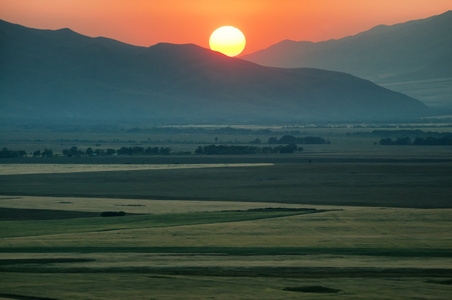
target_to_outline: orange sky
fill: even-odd
[[[135,45],[148,46],[161,42],[179,43],[194,43],[207,48],[210,35],[217,27],[229,25],[239,28],[246,35],[247,45],[243,54],[253,52],[267,47],[284,39],[318,41],[342,37],[355,34],[380,24],[389,25],[439,14],[452,9],[452,0],[228,0],[58,0],[0,0],[0,19],[29,27],[45,29],[56,29],[68,27],[75,31],[88,36],[104,36]]]

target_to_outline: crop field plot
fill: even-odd
[[[270,204],[262,202],[246,202],[214,201],[158,200],[128,199],[104,198],[74,197],[46,197],[24,196],[0,196],[1,208],[18,209],[47,209],[51,208],[60,214],[64,211],[75,211],[95,213],[97,217],[101,212],[108,211],[122,211],[132,214],[153,214],[184,213],[235,210],[245,210],[265,207]],[[277,204],[278,207],[285,208],[299,208],[301,205],[293,204]]]
[[[179,168],[152,170],[89,172],[5,175],[0,175],[0,195],[11,196],[41,196],[144,199],[169,200],[187,200],[253,202],[276,202],[290,204],[340,205],[404,207],[411,208],[452,208],[451,194],[452,190],[451,162],[383,162],[365,163],[353,162],[331,163],[327,162],[311,163],[298,161],[296,156],[294,163],[281,163],[247,167]]]
[[[40,174],[53,174],[68,173],[91,172],[114,171],[125,171],[148,170],[179,169],[211,168],[226,167],[268,166],[272,164],[258,163],[251,164],[243,163],[236,163],[230,164],[227,163],[223,164],[132,164],[55,164],[4,164],[0,165],[0,175]]]
[[[406,299],[448,299],[450,295],[450,285],[441,284],[441,280],[433,278],[329,278],[321,280],[316,279],[245,277],[167,275],[161,275],[124,273],[113,273],[48,273],[44,274],[28,273],[7,273],[3,282],[14,287],[10,293],[0,294],[6,299],[153,299],[269,299]],[[318,288],[309,292],[296,291],[288,291],[287,288],[300,288],[319,287],[319,280],[326,285],[321,287],[337,290],[337,292],[325,292]],[[18,298],[22,295],[34,295],[35,298],[29,297]],[[32,285],[24,285],[23,282],[32,282]],[[54,298],[48,296],[54,294]]]
[[[120,199],[98,199],[3,196],[0,200],[10,209],[23,210],[35,202],[35,208],[51,210],[55,202],[73,207],[74,211],[94,213],[90,216],[45,219],[11,220],[1,218],[0,245],[0,295],[7,299],[251,299],[296,299],[307,297],[311,299],[374,299],[376,294],[381,299],[409,299],[417,297],[432,299],[446,299],[452,290],[448,280],[452,277],[452,240],[450,236],[452,209],[423,209],[337,206],[291,205],[276,203],[217,202]],[[144,204],[154,212],[137,215],[131,213],[122,217],[101,217],[97,215],[104,206],[130,203],[132,211]],[[89,207],[88,202],[97,202]]]

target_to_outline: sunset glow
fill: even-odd
[[[229,23],[246,33],[246,48],[241,54],[246,54],[260,50],[285,39],[316,42],[353,35],[381,24],[390,25],[416,19],[426,18],[452,9],[452,0],[405,0],[401,1],[387,0],[374,1],[352,0],[286,0],[282,1],[272,0],[183,0],[161,1],[149,0],[68,0],[64,1],[48,0],[33,1],[27,0],[0,0],[0,19],[29,27],[44,29],[54,29],[69,28],[81,34],[94,37],[103,36],[131,44],[146,47],[162,42],[181,44],[193,43],[209,49],[209,38],[213,30]]]
[[[210,37],[209,42],[210,47],[212,50],[220,52],[226,55],[231,57],[239,55],[245,47],[246,42],[245,37],[242,32],[238,29],[234,27],[230,26],[224,26],[215,30]]]

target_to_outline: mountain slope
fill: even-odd
[[[105,38],[90,38],[67,29],[55,30],[38,30],[0,21],[0,46],[2,71],[0,79],[0,117],[19,120],[55,120],[62,122],[82,120],[109,121],[142,119],[151,122],[245,122],[313,120],[380,120],[408,118],[425,114],[427,109],[422,103],[405,95],[382,88],[368,81],[343,73],[304,68],[296,69],[268,68],[239,59],[231,58],[195,45],[160,44],[147,48],[129,45]]]
[[[285,67],[312,67],[345,72],[379,82],[394,82],[404,80],[421,80],[452,77],[452,11],[448,11],[440,15],[390,26],[381,25],[362,33],[337,40],[332,40],[316,43],[305,42],[283,41],[268,48],[242,57],[247,60],[268,66]]]

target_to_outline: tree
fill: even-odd
[[[278,144],[295,144],[300,142],[301,141],[294,136],[290,135],[285,135],[279,139]]]
[[[44,150],[41,154],[42,157],[51,157],[55,156],[53,154],[53,150],[49,149],[44,149]]]
[[[70,148],[67,152],[69,157],[75,156],[76,157],[80,157],[83,153],[83,151],[77,148],[79,147],[76,146],[74,146]],[[64,154],[64,149],[63,152]]]
[[[411,139],[408,137],[399,137],[395,140],[394,144],[397,145],[411,145],[412,143],[411,144]]]
[[[157,147],[152,147],[154,148],[148,147],[145,150],[145,154],[158,154],[159,152],[159,148]]]
[[[268,140],[268,144],[276,144],[278,143],[278,139],[275,137],[270,137]]]
[[[19,151],[13,151],[16,152],[17,157],[25,157],[26,155],[26,151],[22,150],[17,150]]]
[[[109,148],[107,149],[106,149],[105,153],[108,155],[112,155],[116,153],[116,150]]]
[[[204,154],[204,150],[202,146],[198,146],[195,151],[195,154]]]
[[[0,152],[0,158],[11,158],[24,157],[26,156],[26,152],[22,150],[15,151],[13,150],[8,150],[5,146]]]
[[[85,150],[85,155],[89,156],[93,156],[94,152],[92,148],[90,147]]]
[[[379,145],[392,145],[395,143],[391,140],[393,139],[388,138],[385,138],[381,139],[379,143],[381,144]]]
[[[297,145],[295,144],[291,144],[287,145],[283,147],[279,150],[279,153],[292,153],[296,151],[297,149]]]
[[[329,142],[325,140],[325,139],[321,137],[317,137],[309,136],[304,138],[304,144],[329,144]]]
[[[171,148],[163,147],[162,146],[159,150],[159,154],[162,155],[170,155],[171,153]]]

